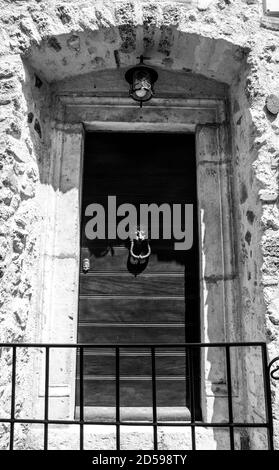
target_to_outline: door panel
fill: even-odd
[[[200,338],[199,323],[199,286],[198,231],[196,203],[196,174],[194,136],[178,134],[119,134],[91,133],[86,136],[84,168],[81,237],[81,266],[80,279],[78,341],[83,343],[104,344],[146,343],[166,345],[170,343],[198,342]],[[89,240],[85,237],[85,225],[90,218],[84,216],[87,205],[97,203],[106,208],[108,195],[117,197],[117,207],[123,203],[133,204],[138,209],[141,203],[194,204],[194,243],[190,251],[178,251],[173,248],[175,240],[153,239],[149,236],[152,253],[142,269],[135,273],[134,265],[131,267],[129,254],[130,242],[119,239]],[[185,415],[189,400],[188,394],[189,382],[184,348],[165,349],[156,350],[157,404],[160,409],[173,410],[173,416]],[[141,415],[140,409],[149,409],[152,404],[151,358],[149,349],[120,349],[120,404],[123,409],[134,409],[134,416]],[[96,350],[85,350],[84,361],[84,404],[90,416],[94,407],[95,415],[115,405],[115,349],[104,348]],[[195,383],[196,403],[199,404],[199,358],[197,353],[195,359],[196,378]],[[85,257],[89,259],[90,267],[87,273],[82,272],[82,262]],[[79,361],[77,361],[77,406],[79,402]]]

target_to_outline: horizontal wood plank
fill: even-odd
[[[82,343],[127,343],[133,342],[146,343],[181,343],[185,342],[185,330],[184,325],[175,326],[171,327],[171,325],[163,326],[157,326],[152,327],[148,326],[140,326],[136,327],[132,326],[110,326],[112,325],[104,326],[103,325],[97,326],[90,326],[87,323],[85,327],[81,322],[79,328],[79,341]]]
[[[81,261],[85,258],[89,257],[90,261],[90,269],[89,273],[94,272],[127,272],[127,264],[129,257],[129,251],[128,247],[120,246],[105,247],[100,244],[99,249],[92,244],[92,250],[96,250],[91,254],[89,248],[83,248],[81,252]],[[146,274],[156,272],[178,272],[183,273],[185,269],[185,252],[173,251],[166,249],[164,250],[157,250],[157,252],[153,252],[150,257],[147,264],[144,262],[144,273]],[[186,271],[190,276],[190,269]]]
[[[185,181],[185,175],[182,174],[178,175],[177,170],[173,171],[167,169],[164,173],[157,169],[158,173],[153,175],[151,179],[148,169],[144,172],[139,173],[131,172],[125,168],[121,169],[122,177],[121,182],[119,178],[119,171],[116,170],[114,174],[108,174],[107,167],[104,169],[93,170],[88,173],[88,177],[95,181],[91,189],[91,195],[94,197],[113,195],[117,196],[125,193],[128,197],[133,197],[144,194],[149,200],[153,198],[156,192],[162,200],[161,188],[164,188],[163,198],[166,203],[169,198],[179,200],[189,197],[192,197],[195,184],[193,180],[188,180],[186,186]],[[175,184],[174,186],[172,178],[175,178]]]
[[[176,323],[185,321],[185,302],[184,298],[178,299],[166,299],[154,298],[150,299],[144,298],[136,299],[112,299],[98,298],[91,299],[81,298],[79,306],[79,323],[86,321],[109,323],[113,322],[126,323],[144,323],[148,325],[150,323]]]
[[[105,275],[86,276],[81,276],[80,281],[80,295],[117,295],[121,296],[125,295],[129,296],[133,295],[138,296],[146,296],[150,295],[155,296],[184,296],[184,285],[185,283],[184,276],[179,274],[175,275],[167,275],[157,274],[152,276],[144,275],[140,275],[136,277],[132,274],[128,273],[120,274],[114,275],[109,274]]]
[[[145,380],[132,380],[122,379],[120,382],[120,406],[139,406],[152,407],[152,383],[151,379]],[[102,377],[98,380],[84,380],[84,386],[85,406],[115,406],[115,395],[116,385],[115,380],[109,380]],[[167,378],[163,380],[158,379],[156,382],[157,387],[157,406],[186,406],[186,381],[182,377],[178,380]],[[79,403],[79,381],[77,378],[77,403]]]
[[[102,376],[111,376],[115,377],[116,366],[115,355],[102,355],[100,352],[100,355],[84,355],[84,375],[87,376],[97,375]],[[147,376],[151,377],[152,370],[151,365],[151,356],[149,352],[149,355],[142,356],[126,355],[121,355],[120,362],[120,374],[122,377],[143,376]],[[178,376],[185,377],[186,365],[186,360],[185,355],[168,356],[156,355],[156,373],[158,377],[163,376]],[[79,374],[79,361],[78,363],[77,374]]]
[[[147,204],[148,206],[153,203],[160,207],[161,205],[166,203],[171,206],[173,204],[182,204],[181,213],[184,214],[184,204],[194,204],[194,199],[192,193],[188,192],[184,192],[183,197],[179,196],[173,192],[168,194],[168,197],[161,194],[151,199],[149,195],[135,194],[129,195],[122,190],[121,192],[115,194],[110,192],[107,194],[102,195],[96,194],[91,194],[83,200],[83,213],[85,213],[85,208],[89,205],[93,203],[102,205],[106,210],[108,203],[108,195],[116,196],[116,211],[120,205],[128,203],[134,205],[139,212],[140,208],[140,204]],[[119,216],[120,220],[123,216]],[[161,214],[160,218],[163,216]],[[157,209],[156,214],[157,216]]]

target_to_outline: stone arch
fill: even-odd
[[[217,81],[229,84],[233,83],[245,59],[245,48],[221,38],[217,39],[212,37],[192,32],[180,31],[176,26],[160,27],[152,27],[152,33],[148,32],[151,37],[145,36],[143,25],[122,25],[94,30],[73,31],[67,34],[57,34],[41,41],[39,45],[32,46],[28,52],[27,60],[39,74],[50,83],[100,70],[125,68],[134,65],[137,61],[137,57],[142,54],[148,57],[149,63],[156,67],[164,69],[201,75]]]
[[[135,56],[142,53],[150,55],[154,65],[201,74],[219,81],[231,83],[240,67],[239,65],[249,48],[238,31],[231,31],[230,35],[209,23],[196,23],[197,18],[189,9],[189,5],[177,5],[175,1],[166,3],[151,2],[147,5],[140,2],[126,1],[108,4],[101,2],[95,5],[89,0],[79,5],[51,5],[46,9],[43,4],[30,7],[28,15],[24,14],[19,26],[22,32],[22,43],[20,53],[31,58],[49,81],[58,80],[67,76],[89,72],[95,69],[128,66],[135,62]]]

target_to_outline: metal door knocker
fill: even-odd
[[[148,258],[151,254],[151,250],[146,234],[145,236],[145,232],[141,230],[137,230],[135,234],[135,237],[131,239],[131,243],[130,252],[131,256],[136,260],[144,260]]]
[[[135,233],[131,238],[131,243],[129,253],[129,257],[127,265],[129,271],[135,275],[135,276],[141,272],[145,269],[148,263],[151,252],[151,248],[147,237],[144,231],[137,229]]]

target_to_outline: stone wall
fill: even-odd
[[[169,69],[201,74],[229,85],[232,124],[233,160],[232,164],[233,212],[236,228],[235,239],[236,263],[241,289],[238,313],[238,338],[244,340],[267,340],[271,359],[279,352],[279,280],[278,269],[279,216],[278,212],[279,118],[266,110],[266,97],[272,93],[279,93],[279,59],[278,32],[271,26],[267,27],[263,17],[261,0],[133,1],[55,1],[34,0],[16,1],[0,0],[1,15],[0,24],[0,163],[1,170],[0,204],[0,267],[1,285],[0,338],[4,341],[41,341],[47,319],[41,317],[43,297],[40,287],[47,255],[42,261],[48,224],[44,202],[57,190],[51,182],[52,160],[49,142],[51,122],[49,110],[55,98],[49,88],[49,83],[99,70],[124,67],[135,63],[136,57],[144,49],[154,55],[154,65]],[[8,412],[10,391],[6,386],[11,372],[11,350],[3,350],[1,356],[0,396],[4,414]],[[21,411],[24,403],[27,414],[32,415],[32,405],[27,399],[31,378],[21,374],[18,385],[17,413]],[[253,411],[259,406],[262,397],[257,392],[260,379],[256,370],[248,379]],[[276,442],[279,447],[279,397],[273,384]],[[24,352],[20,358],[22,364],[38,362],[37,354]],[[251,371],[251,360],[248,355],[243,363]]]
[[[29,73],[18,54],[0,57],[1,117],[1,320],[0,337],[3,342],[18,342],[39,341],[38,333],[40,322],[40,298],[37,294],[40,284],[40,261],[42,210],[38,196],[45,162],[44,157],[48,141],[47,127],[49,122],[46,103],[48,93],[37,93],[38,86],[33,73]],[[34,352],[26,349],[19,352],[17,359],[17,383],[16,406],[18,417],[23,409],[25,417],[32,417],[33,401],[30,396],[30,389],[33,385],[32,371],[35,358]],[[10,400],[11,388],[6,386],[11,374],[11,359],[12,351],[8,349],[1,349],[1,410],[5,415],[10,412]],[[25,426],[18,426],[16,430],[17,439],[21,440],[20,435],[25,430]],[[7,363],[8,367],[3,366]]]

